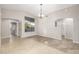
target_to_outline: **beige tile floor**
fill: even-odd
[[[72,53],[79,53],[79,44],[75,44],[71,42],[73,41],[69,40],[60,40],[62,41],[58,40],[57,40],[49,38],[38,36],[34,36],[32,37],[20,39],[18,37],[17,39],[13,39],[13,41],[11,43],[7,41],[6,42],[8,43],[3,44],[2,42],[2,47],[0,49],[0,53],[3,54],[8,54],[6,53],[11,54],[59,54]]]

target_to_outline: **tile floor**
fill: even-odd
[[[0,49],[0,54],[75,54],[73,53],[78,54],[79,52],[79,44],[75,44],[71,41],[73,40],[62,39],[64,40],[58,40],[50,38],[38,36],[34,36],[32,37],[24,38],[20,39],[22,38],[19,38],[15,39],[17,38],[13,39],[12,43],[11,41],[10,43],[8,38],[7,41],[5,40],[2,41],[2,45]]]

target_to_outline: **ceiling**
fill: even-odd
[[[0,7],[3,8],[13,10],[25,11],[30,13],[35,16],[38,16],[40,12],[40,4],[1,4]],[[43,4],[42,9],[43,7],[43,14],[46,15],[52,12],[65,8],[70,7],[76,5],[74,4],[75,5],[71,4]]]

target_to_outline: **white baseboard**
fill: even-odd
[[[11,38],[9,37],[11,36],[4,36],[6,37],[1,37],[1,39]]]
[[[79,45],[79,42],[77,41],[73,41],[73,43],[78,43]]]
[[[38,35],[41,36],[51,38],[59,40],[63,40],[61,39],[60,39],[53,37],[48,36],[44,35]]]

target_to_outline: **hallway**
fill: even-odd
[[[32,55],[32,53],[35,54],[49,54],[47,53],[51,54],[54,53],[54,54],[58,53],[56,54],[70,53],[79,53],[79,47],[78,49],[79,45],[79,44],[76,44],[72,43],[71,39],[70,41],[64,40],[60,41],[62,40],[57,40],[50,38],[38,36],[34,36],[30,37],[21,39],[17,38],[17,40],[15,40],[11,43],[7,43],[3,45],[2,46],[0,50],[0,53],[3,54],[8,53],[9,54],[13,53],[11,54],[17,54],[22,53],[20,54],[24,53],[22,54],[26,53],[27,54],[31,53]]]

